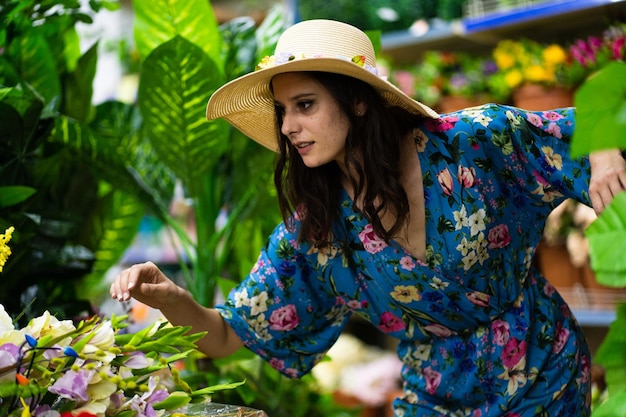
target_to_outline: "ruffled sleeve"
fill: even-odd
[[[290,377],[299,377],[310,371],[315,364],[320,361],[339,336],[351,313],[342,299],[336,296],[320,278],[310,262],[315,262],[318,256],[296,242],[297,231],[289,232],[282,223],[272,233],[248,277],[230,292],[228,299],[216,308],[231,327],[235,330],[246,346],[270,363],[277,370]]]
[[[493,112],[488,110],[486,114],[494,119],[490,124],[489,135],[492,146],[484,147],[500,173],[504,174],[503,179],[508,180],[519,190],[518,186],[522,185],[525,193],[539,206],[547,205],[548,211],[566,199],[571,198],[588,205],[591,204],[588,192],[590,176],[590,167],[588,157],[570,158],[570,144],[574,129],[575,108],[565,108],[546,111],[526,111],[512,107],[502,106],[499,111]],[[515,171],[512,167],[521,165],[523,170]],[[513,174],[509,178],[505,177],[507,173]]]

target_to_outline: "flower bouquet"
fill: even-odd
[[[166,414],[183,416],[188,404],[210,401],[210,395],[220,390],[236,388],[244,382],[229,383],[193,390],[183,379],[177,366],[186,358],[197,352],[195,342],[203,337],[203,333],[189,334],[189,327],[171,325],[164,321],[158,321],[135,333],[126,332],[126,316],[105,319],[96,315],[76,323],[70,320],[60,320],[46,312],[39,317],[31,319],[25,327],[16,329],[12,318],[0,303],[0,417],[155,417]],[[0,235],[0,269],[11,253],[8,244],[13,228]],[[239,409],[236,413],[218,415],[246,415]]]

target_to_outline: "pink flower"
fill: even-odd
[[[426,326],[425,325],[424,329],[433,334],[440,337],[447,337],[452,335],[456,333],[452,331],[452,330],[446,327],[439,324],[430,324]]]
[[[426,129],[432,132],[443,132],[454,128],[455,123],[460,119],[458,117],[448,116],[443,116],[438,119],[427,119],[424,123]]]
[[[415,269],[415,264],[410,256],[405,256],[400,259],[400,264],[402,267],[403,269],[411,271],[414,267]]]
[[[458,170],[458,174],[457,178],[463,188],[467,188],[472,187],[475,183],[476,177],[476,173],[474,167],[466,168],[468,167],[463,167],[459,165]]]
[[[493,339],[496,344],[500,346],[504,346],[508,341],[510,336],[510,331],[509,333],[510,327],[507,321],[500,320],[496,320],[491,325],[493,333]]]
[[[487,307],[489,305],[490,297],[488,294],[481,292],[477,291],[474,291],[466,293],[466,297],[467,297],[469,301],[476,305],[483,307]]]
[[[438,387],[441,381],[441,373],[434,370],[430,367],[423,368],[422,374],[426,381],[426,389],[428,393],[432,395],[435,394]]]
[[[277,370],[281,370],[284,369],[285,365],[284,361],[276,358],[271,358],[273,359],[270,359],[269,363],[273,368]]]
[[[545,130],[548,133],[554,136],[559,139],[562,138],[562,135],[560,127],[555,123],[550,123]]]
[[[516,366],[525,355],[527,347],[526,341],[521,341],[515,338],[511,338],[506,344],[504,348],[501,356],[504,366],[510,369]]]
[[[503,248],[509,245],[511,241],[511,237],[509,231],[508,226],[504,224],[500,224],[492,228],[489,232],[488,236],[489,248],[492,249],[499,248]]]
[[[273,311],[269,319],[270,327],[271,330],[287,331],[291,330],[298,326],[299,322],[299,318],[297,314],[295,306],[292,304],[290,304]]]
[[[359,234],[359,237],[363,244],[366,251],[369,253],[375,254],[383,250],[387,245],[384,240],[380,239],[373,230],[372,224],[367,224],[364,228]]]
[[[537,127],[541,127],[543,126],[543,122],[542,118],[538,115],[534,113],[527,113],[527,118],[528,122]]]
[[[564,116],[554,111],[546,111],[542,113],[542,116],[547,120],[551,121],[555,121],[560,120],[564,118]]]
[[[562,323],[560,321],[557,326],[554,343],[552,347],[552,352],[556,354],[560,353],[563,348],[567,342],[569,338],[569,330],[562,327]]]
[[[446,169],[441,170],[437,175],[437,179],[445,195],[451,196],[454,188],[452,177],[447,167]]]
[[[390,312],[384,312],[381,316],[380,321],[378,325],[378,328],[387,333],[399,331],[405,329],[405,323],[399,318]]]

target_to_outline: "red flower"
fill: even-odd
[[[97,417],[97,416],[91,413],[85,411],[81,411],[76,415],[72,414],[74,413],[68,412],[63,412],[60,417]]]

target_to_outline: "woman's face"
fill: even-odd
[[[298,152],[306,166],[311,168],[321,166],[335,160],[342,168],[344,156],[346,140],[350,124],[347,116],[327,89],[316,79],[305,73],[284,73],[273,77],[272,84],[277,111],[281,113],[282,122],[281,131],[289,140],[294,150]]]

